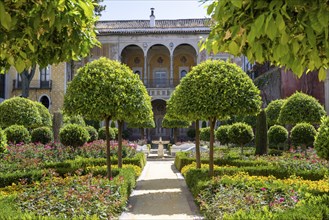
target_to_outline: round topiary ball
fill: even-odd
[[[274,145],[281,144],[286,142],[288,138],[288,132],[286,128],[280,125],[273,125],[275,126],[271,126],[268,131],[268,136],[270,144]]]
[[[96,129],[92,126],[87,126],[85,127],[88,132],[90,137],[88,141],[88,142],[92,142],[96,140],[98,140],[98,133]]]
[[[21,143],[28,143],[31,141],[31,137],[29,132],[24,126],[20,125],[13,125],[8,127],[4,130],[7,138],[7,141],[14,144]]]
[[[2,152],[6,151],[7,143],[7,138],[5,133],[4,130],[3,131],[0,127],[0,153],[4,153]]]
[[[195,133],[195,128],[189,128],[187,131],[187,135],[190,139],[194,139],[196,134]]]
[[[39,143],[46,144],[50,142],[53,141],[53,134],[52,130],[48,127],[38,127],[40,128],[33,129],[31,133],[32,141],[34,143],[41,142]]]
[[[313,124],[319,124],[322,116],[326,115],[324,108],[319,102],[318,100],[311,96],[300,92],[296,92],[288,98],[284,103],[281,109],[278,121],[282,124],[289,125],[287,124],[294,125],[303,122],[307,122]]]
[[[105,127],[103,127],[99,129],[98,134],[98,138],[103,140],[107,140],[106,139]],[[110,139],[113,140],[117,137],[116,136],[115,132],[113,128],[109,127],[109,129]]]
[[[219,144],[226,145],[230,143],[230,141],[229,134],[228,134],[230,127],[230,125],[222,125],[220,126],[219,126],[215,132],[216,139],[221,143]]]
[[[42,103],[38,102],[34,102],[34,103],[38,110],[39,114],[41,118],[41,122],[40,126],[46,126],[51,127],[52,125],[52,117],[49,111]]]
[[[329,160],[329,118],[328,116],[323,118],[317,134],[315,137],[314,145],[316,152],[319,157],[324,159]]]
[[[60,131],[59,135],[61,143],[66,146],[70,146],[76,148],[80,146],[81,146],[87,142],[89,138],[89,134],[85,127],[75,124],[69,124],[60,129]]]
[[[18,97],[12,97],[14,98],[7,99],[0,104],[0,127],[4,127],[4,128],[8,127],[12,125],[22,125],[27,128],[35,128],[41,125],[42,121],[37,107],[34,101],[32,101],[26,98]]]
[[[231,126],[228,133],[229,134],[230,142],[241,146],[246,144],[253,140],[254,136],[254,134],[251,126],[245,123],[238,122],[231,125]]]
[[[266,111],[267,121],[269,126],[271,126],[277,124],[278,124],[278,119],[280,114],[281,108],[283,105],[285,101],[284,99],[276,99],[278,100],[274,100],[269,103],[265,110]]]
[[[316,132],[315,128],[311,124],[304,122],[303,123],[299,123],[294,126],[291,131],[290,135],[291,143],[295,146],[309,147],[313,145]]]
[[[200,129],[200,140],[205,141],[210,141],[210,127],[204,127]]]

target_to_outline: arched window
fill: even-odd
[[[186,70],[182,70],[180,73],[180,77],[182,78],[186,76],[187,72]]]
[[[48,109],[49,109],[50,105],[50,100],[48,96],[44,95],[40,97],[39,101]]]

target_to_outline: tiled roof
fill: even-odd
[[[193,33],[208,32],[210,31],[209,24],[209,19],[189,19],[167,20],[155,20],[155,27],[150,27],[150,20],[128,20],[106,21],[99,21],[96,26],[99,34],[132,34],[155,33],[184,33],[189,32]]]

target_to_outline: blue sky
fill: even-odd
[[[143,1],[139,0],[105,0],[102,4],[106,4],[106,10],[102,12],[102,16],[99,20],[145,20],[149,19],[150,13],[150,8],[155,8],[155,15],[156,19],[172,19],[195,18],[202,18],[206,17],[206,8],[205,10],[204,5],[197,0],[158,0],[154,1],[146,0]]]

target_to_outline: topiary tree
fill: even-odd
[[[50,130],[50,127],[40,127],[32,130],[31,135],[31,139],[33,143],[35,143],[39,142],[43,144],[46,144],[54,140],[53,135],[51,128]]]
[[[208,141],[209,143],[210,139],[210,127],[202,127],[200,130],[200,140],[204,141]]]
[[[92,142],[96,140],[98,140],[98,133],[96,129],[92,126],[86,126],[85,128],[89,134],[89,140],[88,138],[87,142]]]
[[[231,125],[223,125],[219,126],[215,132],[216,139],[221,143],[219,144],[226,145],[230,143],[230,139],[228,134],[229,128],[230,130]]]
[[[284,99],[276,99],[278,100],[274,100],[269,103],[265,110],[266,112],[268,125],[269,127],[274,125],[277,124],[278,124],[278,120],[280,113],[282,107],[285,101]]]
[[[39,126],[42,124],[42,120],[37,106],[36,107],[35,102],[34,102],[28,99],[19,97],[12,97],[14,98],[7,99],[0,104],[0,127],[4,127],[4,128],[8,127],[12,125],[22,125],[27,128],[34,128]]]
[[[319,126],[318,132],[315,137],[314,145],[317,155],[321,158],[325,159],[329,161],[329,118],[328,116],[322,118],[320,128]]]
[[[89,63],[79,69],[77,74],[68,87],[64,99],[64,112],[69,115],[76,114],[84,116],[86,119],[101,120],[105,120],[107,155],[107,176],[110,180],[112,174],[111,169],[110,146],[110,141],[109,128],[111,120],[117,120],[118,124],[118,167],[122,168],[122,129],[124,121],[129,122],[143,121],[150,116],[152,110],[151,99],[145,87],[137,75],[133,73],[131,69],[125,65],[119,63],[119,62],[105,58],[100,58]]]
[[[167,110],[167,112],[163,119],[162,123],[162,127],[167,128],[172,128],[173,130],[173,142],[177,144],[178,128],[186,128],[190,126],[190,122],[183,120],[179,119],[169,115]]]
[[[196,135],[196,133],[195,128],[189,128],[187,131],[187,136],[191,139],[195,139]]]
[[[232,124],[229,130],[229,134],[230,142],[234,144],[240,145],[241,149],[241,157],[243,154],[243,146],[253,140],[254,136],[254,134],[251,126],[245,123],[240,122]]]
[[[4,130],[3,131],[0,127],[0,153],[2,153],[6,151],[7,143],[7,138],[5,133]]]
[[[294,125],[301,122],[307,122],[313,124],[319,124],[322,116],[327,115],[322,105],[313,97],[308,95],[301,92],[296,92],[286,100],[281,109],[280,114],[278,119],[279,123],[287,125],[289,124]]]
[[[316,133],[316,131],[313,125],[310,124],[305,122],[301,122],[303,123],[299,123],[294,126],[291,131],[290,136],[291,143],[295,146],[301,146],[305,153],[306,156],[307,154],[307,148],[313,145]]]
[[[217,60],[212,61],[208,60],[192,68],[192,71],[187,74],[181,81],[179,85],[175,89],[173,98],[175,114],[188,120],[193,121],[197,119],[208,119],[210,127],[209,175],[213,177],[214,160],[213,162],[214,151],[213,147],[214,141],[214,129],[217,119],[226,119],[231,116],[236,115],[242,115],[255,114],[260,110],[261,102],[260,92],[245,72],[235,64]]]
[[[12,125],[8,127],[4,130],[4,131],[7,138],[7,141],[14,144],[21,143],[30,143],[31,139],[31,137],[29,131],[22,125]]]
[[[267,123],[267,118],[266,113],[264,109],[262,109],[260,113],[259,113],[257,117],[256,130],[255,146],[256,148],[255,154],[258,155],[264,155],[268,154],[268,144],[269,146],[267,132],[268,128]]]
[[[42,103],[38,102],[34,102],[34,103],[36,106],[38,110],[39,114],[41,118],[41,124],[38,126],[44,126],[51,127],[52,125],[52,117],[49,111]]]
[[[98,131],[98,138],[102,140],[106,140],[106,127],[104,126],[105,127],[101,127]],[[116,134],[114,128],[111,128],[110,126],[109,131],[109,136],[111,140],[115,140],[116,138]]]
[[[63,118],[63,123],[64,125],[69,124],[77,124],[81,126],[86,126],[86,124],[84,118],[80,115],[74,115],[70,116],[68,115],[64,115]]]
[[[276,146],[278,149],[279,151],[280,147],[281,146],[285,146],[283,145],[287,142],[288,136],[288,132],[286,128],[280,125],[274,125],[270,127],[268,131],[268,137],[270,145],[271,146]]]
[[[81,146],[87,142],[90,137],[88,131],[83,126],[75,124],[68,124],[61,128],[61,129],[59,134],[61,143],[65,146],[70,146],[74,148],[80,147]]]

